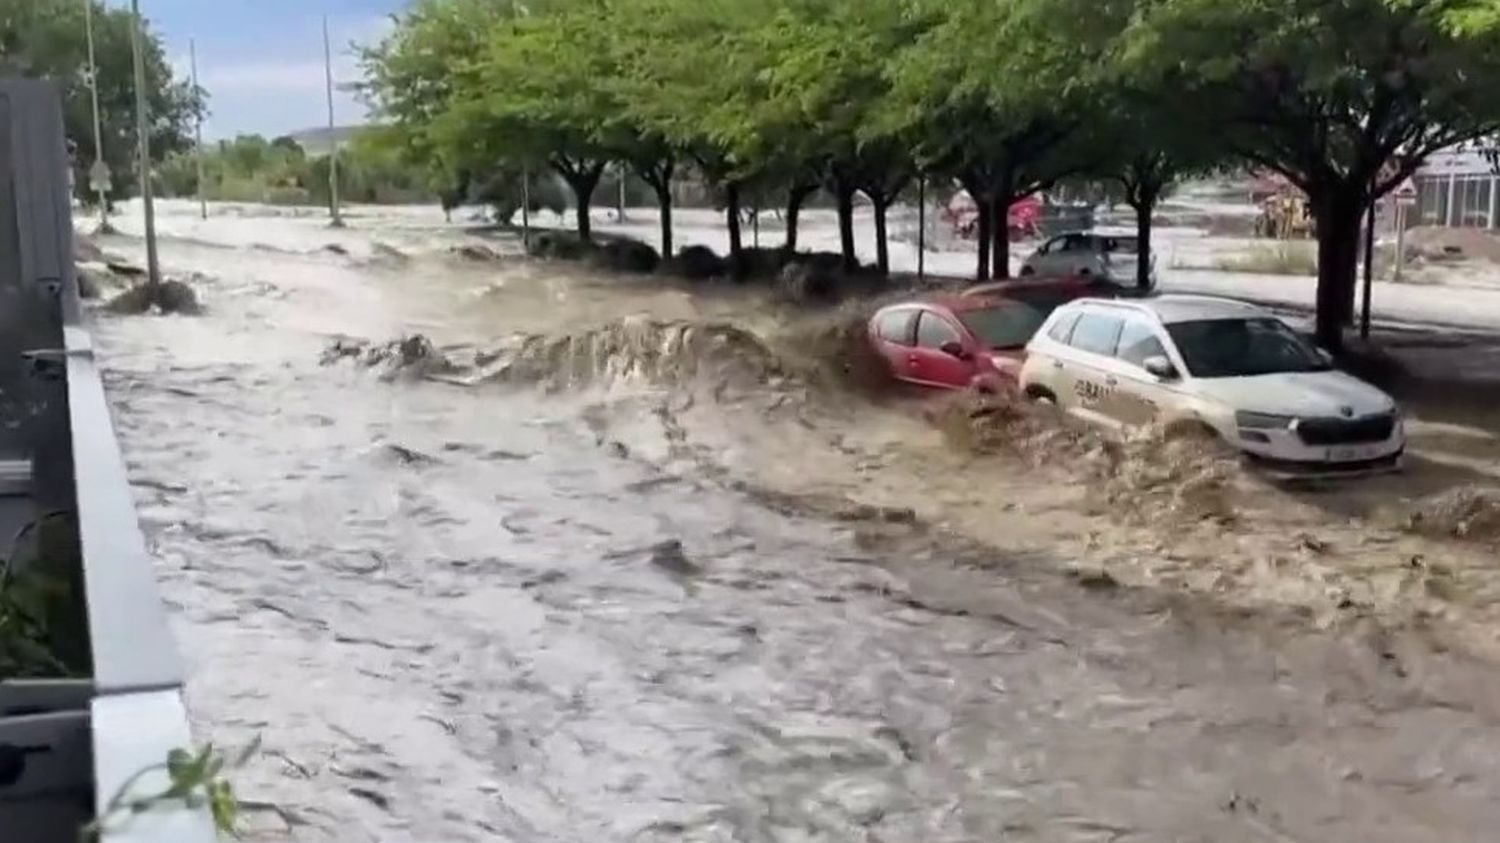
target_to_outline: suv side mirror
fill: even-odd
[[[950,341],[941,345],[939,350],[957,359],[967,361],[973,357],[963,346],[959,341]]]
[[[1153,376],[1163,380],[1174,380],[1178,378],[1179,374],[1175,367],[1167,357],[1158,355],[1145,359],[1142,364],[1145,371]]]

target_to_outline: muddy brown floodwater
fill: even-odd
[[[1488,667],[1433,647],[1422,635],[1354,620],[1323,632],[1288,614],[1236,611],[1160,590],[1119,589],[1109,576],[1062,575],[1070,561],[1029,543],[979,542],[912,509],[855,504],[818,473],[835,464],[813,453],[786,453],[808,430],[839,423],[851,439],[899,439],[909,415],[862,409],[849,396],[803,412],[797,368],[739,349],[725,322],[760,330],[770,320],[746,292],[693,299],[686,291],[595,279],[516,259],[474,264],[415,246],[440,236],[415,229],[336,254],[166,240],[165,265],[202,274],[203,317],[96,317],[111,397],[143,519],[190,671],[189,703],[202,738],[235,745],[261,735],[266,751],[238,778],[254,841],[878,841],[885,843],[996,841],[1411,843],[1492,840],[1500,821],[1500,685]],[[479,375],[443,383],[355,360],[319,361],[332,340],[380,343],[416,332],[477,363]],[[755,474],[725,429],[783,443],[763,458],[794,462]],[[663,376],[684,351],[734,376],[708,385],[698,372]],[[579,339],[579,330],[645,313],[605,339]],[[736,398],[779,388],[789,400]],[[801,473],[805,489],[766,481]],[[128,253],[139,243],[119,238],[104,245]]]

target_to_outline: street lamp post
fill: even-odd
[[[204,174],[201,103],[198,98],[199,89],[196,59],[195,39],[190,39],[190,63],[194,102],[195,142],[195,163],[197,192],[200,206],[201,219],[207,220],[206,192]]]
[[[137,151],[141,196],[143,204],[144,230],[146,243],[148,284],[154,287],[161,283],[155,231],[151,167],[147,94],[142,39],[142,22],[138,0],[131,0],[132,24],[131,33],[134,73],[137,132]]]
[[[107,172],[105,168],[102,144],[102,130],[99,104],[98,75],[92,17],[94,0],[84,0],[86,37],[88,57],[88,74],[92,108],[93,132],[95,147],[94,161],[89,174],[90,185],[96,192],[100,215],[99,234],[105,234],[111,231],[108,219],[107,188]]]
[[[335,123],[334,89],[331,59],[331,51],[327,16],[323,15],[323,34],[325,57],[325,74],[327,94],[328,122],[331,147],[329,158],[329,163],[331,226],[335,228],[344,228],[340,210],[338,175],[338,157],[339,147]]]

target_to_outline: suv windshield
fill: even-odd
[[[1236,377],[1283,373],[1324,371],[1330,367],[1315,349],[1277,318],[1264,317],[1249,319],[1226,319],[1193,321],[1169,324],[1165,327],[1178,348],[1191,375],[1202,378]]]
[[[1026,345],[1055,309],[1070,299],[1066,296],[1054,293],[1033,293],[987,307],[965,310],[957,314],[969,329],[986,347],[994,349],[1020,348]]]

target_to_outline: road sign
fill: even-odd
[[[102,160],[97,160],[90,169],[89,174],[90,187],[95,193],[107,192],[111,186],[111,173],[106,163]]]
[[[1418,191],[1412,178],[1407,178],[1395,189],[1394,195],[1399,205],[1409,206],[1416,204],[1418,197]]]

